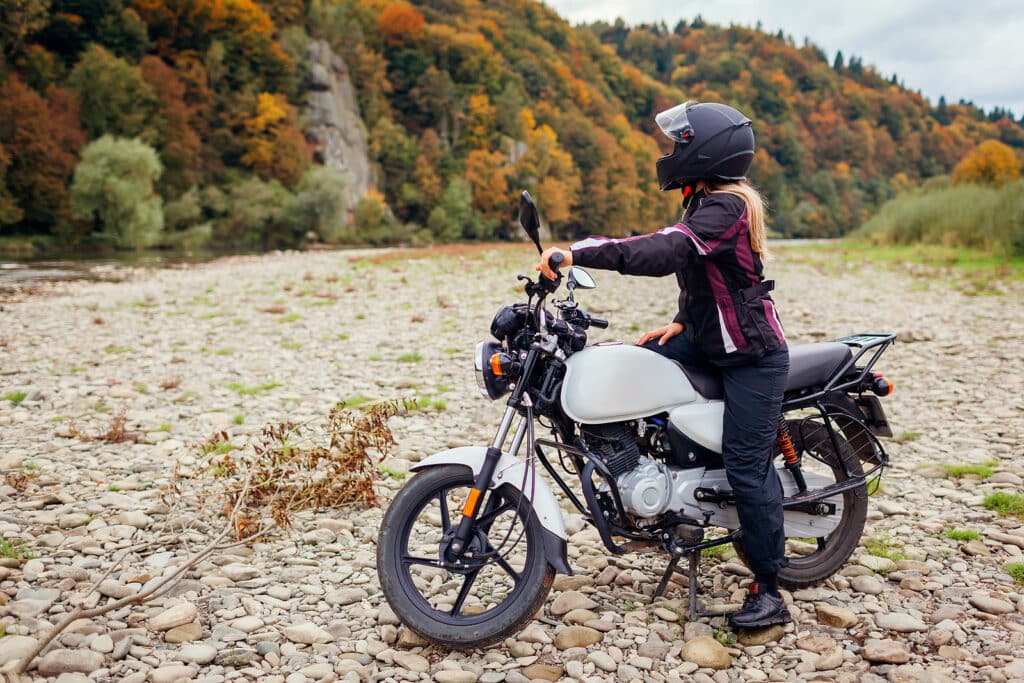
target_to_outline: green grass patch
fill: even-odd
[[[455,355],[461,353],[462,349],[455,347],[447,347],[442,351],[449,355]]]
[[[1017,584],[1024,584],[1024,562],[1011,562],[1003,565],[1003,571],[1012,577]]]
[[[299,350],[303,348],[303,344],[300,342],[288,340],[283,342],[280,344],[281,348],[289,350]]]
[[[404,480],[407,476],[407,472],[394,469],[384,465],[380,465],[379,469],[382,474],[398,481]]]
[[[944,536],[949,539],[959,541],[968,541],[980,539],[980,534],[976,531],[969,529],[949,528],[944,531]]]
[[[23,391],[13,391],[8,393],[3,396],[3,400],[9,401],[15,404],[18,404],[25,400],[27,393]]]
[[[214,353],[219,356],[226,356],[235,353],[236,349],[229,347],[224,347],[226,348],[217,349]]]
[[[429,402],[430,407],[438,411],[443,411],[447,408],[445,400],[436,399]]]
[[[983,479],[992,475],[995,471],[987,464],[957,465],[951,464],[944,464],[942,466],[946,473],[947,477],[958,478],[970,475],[974,475]]]
[[[136,301],[132,303],[132,307],[145,308],[153,308],[157,306],[157,304],[153,302],[143,301]]]
[[[410,353],[402,354],[397,358],[398,362],[406,362],[410,363],[414,362],[418,362],[422,360],[422,355],[417,352],[412,352]]]
[[[889,559],[895,562],[907,558],[902,549],[894,545],[888,535],[884,533],[880,533],[864,544],[865,549],[868,554]]]
[[[291,313],[281,316],[278,320],[279,323],[291,323],[301,319],[301,315],[297,313]]]
[[[239,447],[229,441],[220,440],[213,443],[203,444],[200,451],[205,455],[209,454],[224,455],[233,451],[238,450]]]
[[[894,441],[897,443],[906,443],[914,441],[920,437],[920,433],[912,431],[905,431],[894,437]]]
[[[125,354],[131,352],[131,348],[112,345],[109,345],[103,349],[107,354]]]
[[[236,425],[241,425],[245,422],[245,418],[244,414],[239,413],[234,416],[232,421]]]
[[[337,335],[337,339],[341,341],[346,341],[350,339],[350,338],[349,334],[341,333]]]
[[[159,426],[157,431],[162,432],[170,432],[171,428],[171,423],[167,422],[162,422]]]
[[[336,405],[340,408],[357,408],[369,402],[370,399],[360,394],[356,394],[341,401]]]
[[[255,395],[271,391],[273,389],[282,386],[280,383],[274,382],[251,386],[245,386],[237,382],[231,382],[225,386],[241,395]]]
[[[1012,516],[1020,518],[1024,518],[1024,496],[1002,492],[996,492],[986,496],[982,503],[983,507],[996,513],[1003,516]]]
[[[33,553],[28,549],[24,542],[5,539],[0,538],[0,556],[7,559],[20,560],[32,559]]]

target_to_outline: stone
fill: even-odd
[[[360,602],[368,597],[367,592],[361,588],[344,588],[329,593],[325,595],[324,600],[328,605],[337,606],[345,606]]]
[[[417,673],[426,673],[429,669],[429,661],[424,657],[420,655],[406,652],[396,652],[393,656],[394,662],[399,666],[410,671]]]
[[[741,630],[737,641],[744,646],[752,646],[763,645],[780,640],[785,634],[784,628],[780,625],[774,625],[765,628],[749,630],[745,629]]]
[[[177,683],[190,680],[195,676],[197,671],[195,667],[184,665],[169,665],[154,669],[149,672],[149,679],[150,683]]]
[[[897,566],[893,560],[887,558],[870,555],[864,555],[857,561],[863,566],[875,572],[886,573],[895,570]]]
[[[598,607],[598,603],[582,594],[577,591],[571,590],[562,592],[552,602],[550,606],[550,613],[554,616],[562,616],[575,609],[582,609],[591,610]]]
[[[0,638],[0,670],[5,665],[11,662],[18,661],[28,656],[37,645],[37,640],[28,636],[18,635],[8,635]]]
[[[111,636],[107,634],[99,634],[90,644],[90,649],[103,654],[112,652],[114,645]]]
[[[727,669],[732,665],[731,658],[725,647],[714,638],[707,636],[700,636],[684,643],[680,655],[683,660],[697,664],[700,668]]]
[[[684,627],[683,638],[685,642],[703,636],[714,636],[714,630],[710,625],[697,621],[693,621],[691,622],[687,622]]]
[[[215,663],[221,666],[239,668],[254,664],[259,660],[261,655],[255,650],[247,647],[233,647],[218,652],[215,658]]]
[[[796,641],[796,646],[801,649],[811,652],[822,654],[837,647],[837,643],[833,638],[822,636],[810,636],[801,638]]]
[[[562,676],[565,669],[561,666],[551,664],[535,663],[522,668],[522,674],[532,681],[537,680],[541,680],[554,682],[559,680]]]
[[[617,662],[606,652],[598,650],[588,654],[587,659],[604,672],[614,672],[618,667]]]
[[[814,662],[814,669],[817,671],[830,671],[839,668],[843,662],[843,648],[836,647],[820,655]]]
[[[911,615],[902,613],[883,613],[875,616],[875,623],[879,628],[903,633],[926,631],[928,627],[923,621]]]
[[[251,633],[258,630],[264,626],[264,622],[261,618],[253,616],[247,616],[235,620],[231,622],[231,628],[236,629],[244,633]]]
[[[964,544],[963,550],[967,555],[976,556],[987,557],[991,555],[991,551],[987,547],[981,540],[973,540]]]
[[[586,609],[574,609],[567,613],[563,617],[563,621],[568,624],[585,624],[590,621],[596,620],[600,617],[594,612]]]
[[[853,589],[861,593],[872,595],[879,595],[883,590],[883,585],[878,579],[871,575],[857,576],[851,578],[850,583]]]
[[[185,662],[198,664],[202,665],[211,662],[216,657],[218,650],[214,646],[204,643],[187,643],[177,652],[177,659]]]
[[[893,640],[868,639],[861,649],[861,656],[870,662],[896,664],[902,664],[909,661],[909,654],[904,643]]]
[[[47,676],[51,676],[63,673],[75,672],[89,674],[102,667],[104,659],[102,654],[94,651],[82,649],[73,650],[69,649],[57,649],[48,651],[38,662],[37,669],[40,674]]]
[[[195,605],[191,603],[185,602],[176,605],[164,611],[148,620],[148,627],[154,631],[167,631],[173,628],[187,624],[195,620],[198,615],[198,611]]]
[[[432,679],[437,683],[477,683],[478,675],[470,671],[462,670],[443,670],[435,673]]]
[[[236,582],[254,579],[260,576],[260,570],[252,565],[237,563],[223,565],[220,569],[221,574],[225,577]]]
[[[816,606],[816,614],[818,622],[823,625],[844,629],[849,628],[857,624],[859,620],[856,614],[847,609],[827,604],[820,604]]]
[[[202,626],[197,622],[190,623],[175,627],[167,631],[164,636],[165,643],[181,643],[193,641],[200,639],[202,635]]]
[[[595,629],[584,626],[573,625],[562,629],[556,635],[554,642],[556,648],[560,650],[565,650],[574,647],[587,647],[599,642],[603,639],[603,635]]]
[[[1010,602],[987,595],[983,594],[975,594],[970,597],[969,601],[972,606],[983,612],[996,615],[1007,614],[1014,612],[1015,608]]]
[[[304,644],[327,643],[333,640],[332,636],[326,631],[310,622],[305,622],[285,627],[282,631],[283,635],[293,642]]]

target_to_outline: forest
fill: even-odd
[[[984,143],[994,145],[1016,179],[1024,153],[1024,120],[1001,108],[986,113],[969,102],[931,102],[853,56],[831,59],[815,45],[755,28],[715,26],[702,20],[632,27],[620,22],[573,27],[545,5],[529,0],[108,0],[10,0],[0,5],[0,248],[72,249],[165,247],[268,248],[312,243],[406,244],[505,239],[514,236],[515,192],[533,191],[555,237],[567,239],[592,232],[621,235],[648,230],[677,220],[679,196],[657,192],[653,163],[669,144],[652,130],[654,113],[686,99],[726,101],[754,118],[759,147],[750,176],[768,199],[774,234],[798,237],[840,236],[862,226],[885,202],[946,175]],[[372,174],[371,189],[352,202],[342,190],[356,180],[322,162],[306,126],[308,45],[324,40],[341,60],[354,86]]]

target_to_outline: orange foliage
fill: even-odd
[[[287,101],[283,95],[263,92],[259,95],[255,113],[244,125],[248,134],[246,142],[247,150],[241,161],[265,179],[275,178],[288,187],[300,181],[303,171],[310,161],[310,151],[303,135],[294,125],[296,114],[294,109]]]
[[[408,38],[417,36],[424,24],[424,18],[415,8],[404,1],[387,6],[379,15],[377,21],[377,28],[390,44],[395,45],[404,44]]]
[[[465,176],[472,189],[474,207],[487,219],[501,219],[503,209],[507,206],[509,199],[509,181],[511,170],[507,163],[507,158],[499,152],[489,152],[477,149],[470,152],[466,159],[466,167]]]
[[[1016,179],[1020,176],[1021,163],[1010,147],[996,140],[987,140],[974,149],[958,163],[954,169],[952,179],[954,183],[976,183],[997,186]]]

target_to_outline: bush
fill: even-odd
[[[347,185],[347,177],[339,171],[330,167],[320,166],[311,168],[297,185],[292,220],[305,230],[315,232],[319,239],[325,242],[334,243],[342,241],[346,237],[347,227],[346,213],[347,207],[345,189]]]
[[[259,245],[265,248],[291,246],[299,242],[303,233],[302,226],[296,222],[295,197],[277,180],[263,181],[255,176],[233,185],[222,203],[224,216],[219,223],[216,231],[219,239],[228,243],[238,244]]]
[[[157,153],[151,147],[140,141],[103,136],[86,147],[76,168],[71,188],[71,208],[76,218],[96,223],[101,229],[99,236],[122,248],[141,248],[154,245],[159,241],[163,227],[162,201],[153,191],[154,182],[160,177],[162,169]]]
[[[923,243],[962,247],[971,247],[1013,255],[1024,255],[1024,181],[1020,180],[996,188],[973,184],[955,185],[932,183],[927,187],[896,198],[884,204],[878,213],[863,226],[859,233],[880,244],[910,244]]]
[[[355,241],[363,242],[376,246],[390,245],[398,243],[401,237],[398,227],[384,200],[383,196],[376,192],[368,191],[356,206],[354,216],[356,231],[353,237]]]
[[[427,223],[427,227],[437,240],[445,242],[476,238],[483,233],[480,215],[472,208],[472,191],[469,183],[461,178],[454,178],[447,186],[439,203],[430,213]]]

